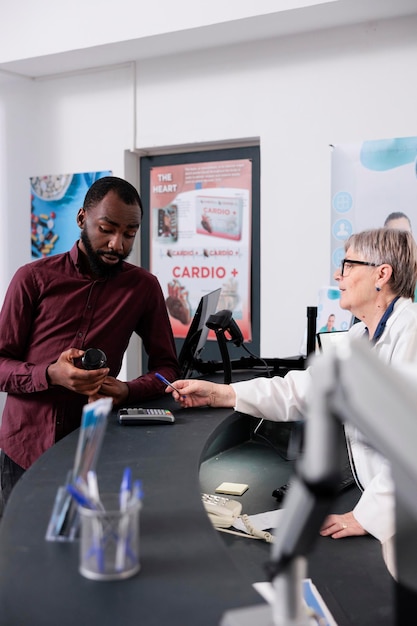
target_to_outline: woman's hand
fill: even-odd
[[[333,514],[326,517],[322,525],[320,532],[320,536],[330,536],[335,539],[338,539],[351,536],[359,536],[368,534],[355,518],[352,511],[341,515]]]
[[[175,390],[170,387],[165,388],[166,393],[172,393],[174,400],[180,404],[182,408],[198,407],[202,406],[223,407],[234,407],[236,402],[236,397],[233,388],[228,385],[214,383],[206,381],[194,379],[189,379],[185,380],[178,380],[173,383]]]

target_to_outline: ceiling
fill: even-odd
[[[89,48],[71,50],[45,56],[22,59],[0,64],[0,85],[10,82],[25,80],[43,80],[67,73],[79,72],[140,60],[246,42],[292,35],[299,33],[367,22],[417,15],[417,0],[338,0],[338,1],[232,21],[186,30],[160,34],[133,40],[115,42]]]

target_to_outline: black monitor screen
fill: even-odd
[[[199,356],[205,345],[209,331],[206,322],[210,316],[216,312],[221,289],[220,288],[201,297],[201,298],[185,339],[179,357],[179,361],[181,372],[181,378],[186,378],[190,376],[195,368],[195,361]]]

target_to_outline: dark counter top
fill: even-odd
[[[78,430],[51,448],[25,474],[13,492],[0,525],[0,622],[2,626],[71,626],[75,623],[108,626],[115,624],[153,626],[216,626],[227,610],[263,603],[253,588],[251,583],[266,579],[264,566],[270,555],[270,544],[219,533],[212,528],[200,502],[200,491],[212,491],[223,480],[250,483],[250,488],[242,497],[243,511],[249,514],[278,507],[270,491],[287,480],[293,466],[269,446],[252,440],[253,420],[227,409],[179,410],[168,397],[163,406],[172,409],[176,417],[175,425],[119,426],[114,415],[110,418],[97,468],[101,491],[118,491],[124,466],[130,466],[134,478],[142,478],[144,494],[140,533],[141,571],[134,577],[125,581],[97,582],[85,579],[78,572],[78,542],[49,542],[44,539],[55,495],[73,462],[78,436]],[[309,561],[309,572],[340,626],[391,626],[393,622],[393,592],[390,578],[383,563],[378,542],[369,537],[355,538],[339,541],[319,537]],[[359,495],[352,488],[335,503],[335,511],[347,510]]]

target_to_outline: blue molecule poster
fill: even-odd
[[[89,187],[98,179],[112,174],[111,170],[95,172],[39,176],[30,178],[31,202],[31,247],[33,259],[49,256],[68,251],[79,237],[80,232],[76,219],[78,211],[83,205],[84,198]]]
[[[388,225],[395,228],[401,227],[414,233],[415,238],[417,231],[417,136],[375,139],[356,143],[335,145],[332,149],[331,174],[331,282],[335,283],[334,272],[340,267],[340,263],[345,254],[344,245],[349,236],[353,233]]]

